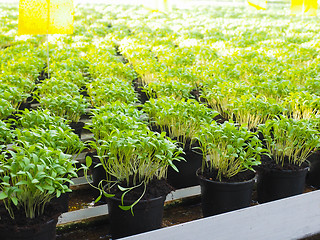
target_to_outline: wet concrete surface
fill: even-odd
[[[70,192],[69,203],[69,212],[72,211],[88,208],[93,207],[99,204],[95,204],[94,202],[96,194],[93,188],[82,188],[74,190],[71,194]]]

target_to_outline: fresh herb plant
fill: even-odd
[[[21,128],[33,128],[40,127],[38,128],[49,129],[51,125],[52,126],[60,127],[64,130],[66,130],[70,129],[69,125],[68,124],[68,120],[67,120],[62,117],[53,115],[49,110],[41,109],[33,109],[31,110],[25,109],[16,114],[17,118],[18,116],[17,126]]]
[[[78,122],[80,119],[81,115],[86,113],[86,109],[87,109],[89,105],[85,98],[81,95],[75,95],[73,96],[69,94],[65,94],[65,95],[54,96],[50,96],[42,97],[40,100],[39,98],[42,108],[47,109],[51,112],[57,116],[63,117],[68,120],[70,120],[74,122]]]
[[[5,84],[1,84],[0,87],[0,96],[10,102],[15,109],[17,109],[22,101],[25,101],[29,95],[30,94],[26,93],[21,89],[17,87],[12,86]]]
[[[269,119],[266,123],[259,126],[259,131],[263,134],[267,149],[269,153],[273,159],[276,163],[283,166],[287,158],[289,163],[300,166],[304,162],[314,149],[319,147],[320,143],[320,139],[319,132],[316,128],[315,122],[307,119],[293,119],[282,116],[276,119],[270,120]]]
[[[60,95],[69,94],[73,96],[79,94],[79,87],[75,84],[71,82],[69,82],[64,79],[57,79],[52,77],[52,78],[44,80],[42,83],[37,86],[38,88],[36,92],[36,94],[40,97],[38,98],[49,96],[56,96]]]
[[[66,154],[79,154],[85,147],[84,143],[79,139],[78,135],[74,133],[72,129],[64,129],[58,126],[52,125],[45,129],[37,127],[26,129],[16,129],[14,132],[19,143],[20,142],[27,142],[31,145],[38,143],[40,143],[44,146],[50,148],[62,150],[61,151]]]
[[[221,177],[230,178],[243,171],[248,170],[254,171],[252,167],[260,164],[260,155],[266,150],[262,148],[262,143],[258,138],[257,134],[249,131],[244,127],[238,127],[232,122],[225,122],[219,125],[214,120],[212,123],[203,125],[197,134],[197,138],[199,141],[200,148],[203,152],[202,173],[206,170],[210,172],[217,170],[217,180],[221,181]]]
[[[282,104],[286,109],[285,114],[290,117],[296,119],[308,119],[313,118],[317,115],[319,114],[320,106],[320,97],[316,95],[312,94],[308,93],[310,92],[298,91],[300,92],[291,92],[287,97],[283,98],[282,103]]]
[[[190,145],[195,142],[195,134],[199,131],[202,124],[207,123],[212,121],[214,117],[218,115],[218,113],[208,108],[204,105],[192,99],[186,100],[185,99],[177,100],[172,97],[164,97],[157,99],[151,99],[144,104],[143,109],[148,115],[150,119],[151,126],[159,127],[161,131],[167,131],[169,137],[176,139],[181,142],[184,147],[188,139],[190,141]]]
[[[151,82],[143,87],[143,91],[146,92],[146,93],[149,98],[164,97],[168,96],[169,97],[171,96],[179,100],[183,98],[185,99],[192,98],[192,96],[190,92],[192,91],[194,87],[190,84],[188,83],[184,83],[177,80],[171,80],[173,81],[168,80],[166,81],[160,80],[162,81],[155,81]]]
[[[5,144],[7,144],[12,143],[13,139],[14,139],[15,135],[11,128],[10,129],[10,124],[2,121],[0,119],[0,145]]]
[[[117,101],[121,101],[127,103],[133,103],[137,101],[136,93],[134,91],[131,85],[127,82],[117,78],[113,77],[111,78],[97,79],[93,81],[87,85],[88,92],[92,106],[98,107],[110,103]]]
[[[4,99],[0,98],[0,120],[4,120],[5,119],[12,114],[15,110],[15,109],[9,101]]]
[[[93,115],[91,119],[92,121],[86,124],[85,128],[89,130],[93,133],[96,140],[101,139],[107,139],[113,130],[118,130],[122,131],[126,130],[143,129],[147,129],[147,122],[143,118],[138,110],[135,106],[124,103],[119,101],[112,103],[92,110]]]
[[[54,196],[58,197],[63,193],[72,191],[63,183],[70,182],[71,177],[77,177],[75,165],[76,161],[72,160],[69,155],[64,154],[59,150],[55,150],[51,148],[46,148],[39,144],[30,145],[22,141],[20,146],[13,146],[13,150],[3,150],[0,156],[0,177],[1,181],[0,188],[0,199],[3,203],[11,217],[14,219],[16,210],[24,211],[27,218],[33,219],[42,215],[47,205]]]
[[[260,124],[265,123],[268,119],[272,119],[281,114],[285,111],[285,108],[274,99],[261,96],[244,95],[234,99],[230,101],[232,108],[232,115],[235,119],[237,123],[246,127],[251,130],[255,130]]]
[[[159,134],[146,129],[142,130],[127,130],[123,131],[115,130],[112,132],[107,140],[100,140],[90,143],[91,147],[96,150],[101,163],[107,174],[106,183],[108,183],[105,195],[112,198],[113,194],[109,190],[114,187],[118,187],[123,193],[121,198],[122,202],[122,206],[119,207],[125,210],[131,210],[133,214],[133,208],[143,197],[149,182],[153,179],[159,179],[166,178],[167,170],[168,167],[173,167],[176,171],[177,169],[174,164],[174,161],[179,161],[183,158],[178,155],[182,153],[182,149],[177,147],[175,143],[170,139],[165,137],[165,133]],[[130,206],[123,206],[123,201],[127,192],[134,189],[142,185],[144,188],[143,194]],[[91,166],[92,162],[91,157],[86,158],[87,167]],[[99,185],[101,189],[99,190],[103,191],[102,181]],[[122,183],[125,185],[120,185]]]

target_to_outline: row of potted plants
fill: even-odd
[[[6,161],[12,166],[22,158],[38,161],[50,151],[70,153],[78,152],[82,147],[78,138],[72,135],[68,126],[59,124],[58,117],[77,122],[91,102],[92,112],[92,122],[86,127],[94,133],[95,140],[90,145],[105,171],[105,177],[100,184],[95,185],[102,195],[117,199],[115,212],[110,211],[111,216],[115,216],[114,223],[124,221],[118,217],[123,213],[131,225],[141,223],[131,216],[140,214],[138,204],[149,197],[149,185],[170,176],[170,170],[183,172],[180,163],[185,163],[181,157],[187,146],[193,156],[199,159],[197,166],[192,172],[194,177],[197,167],[202,189],[212,180],[228,181],[246,170],[250,173],[242,184],[249,182],[252,187],[253,168],[259,170],[259,202],[274,200],[261,190],[269,182],[262,177],[275,172],[266,170],[266,166],[279,164],[283,168],[300,168],[301,178],[305,177],[304,162],[312,150],[317,149],[318,133],[316,120],[318,93],[313,81],[317,73],[316,44],[312,45],[312,35],[298,33],[290,21],[274,21],[273,16],[264,15],[272,22],[265,21],[261,29],[248,30],[247,14],[239,10],[215,11],[210,18],[207,10],[197,10],[197,14],[187,11],[177,11],[171,16],[159,13],[152,13],[132,7],[108,7],[102,8],[104,12],[83,9],[76,17],[76,25],[75,38],[61,37],[50,43],[51,53],[53,59],[49,77],[45,76],[36,86],[35,97],[46,111],[39,111],[39,117],[31,118],[36,111],[26,111],[17,115],[18,123],[1,122],[2,142],[7,143],[14,141],[10,137],[15,131],[18,140],[14,150],[3,150],[3,173],[8,175]],[[18,44],[1,50],[1,57],[6,63],[19,51],[17,63],[1,67],[1,82],[11,82],[3,87],[3,93],[10,92],[3,100],[1,120],[16,112],[17,104],[31,94],[35,86],[36,78],[42,70],[45,61],[44,46],[35,44],[35,39],[30,38],[26,45]],[[217,210],[220,203],[204,199],[205,216],[250,205],[251,189],[247,188],[246,200],[234,202]],[[138,101],[130,83],[137,78],[150,100],[141,105],[142,111],[132,104]],[[15,206],[16,195],[11,195],[2,190],[2,200]],[[31,78],[31,89],[20,91],[12,85],[15,81],[23,83],[23,90],[28,84]],[[154,196],[162,196],[157,205],[163,206],[163,196],[171,190],[165,183],[166,189]],[[280,30],[289,26],[288,35],[279,40]],[[56,191],[51,189],[48,199],[68,189]],[[149,230],[160,226],[161,221],[154,222],[147,220],[151,223]],[[26,181],[34,181],[34,187],[40,186],[32,175]],[[23,67],[24,60],[32,66],[31,70]],[[121,236],[117,229],[113,225],[114,237]],[[203,26],[194,23],[200,19],[206,19]],[[22,129],[12,130],[12,125],[23,125]],[[87,170],[92,165],[91,158],[87,157]],[[289,192],[285,196],[300,192],[302,188]],[[2,187],[9,187],[5,175]],[[44,154],[39,157],[26,151]],[[119,213],[117,205],[127,211]],[[269,188],[274,189],[282,184],[278,183]],[[318,29],[317,24],[312,22],[310,26]],[[128,234],[144,231],[140,228]],[[234,21],[234,17],[240,17],[239,23]],[[21,94],[18,99],[10,94]],[[141,191],[132,196],[135,189]],[[261,165],[257,167],[262,153]],[[18,75],[11,74],[18,69]],[[198,100],[184,100],[192,97]],[[82,14],[90,17],[80,18]],[[236,123],[225,120],[234,119]],[[125,200],[131,195],[130,202]]]
[[[68,124],[68,120],[54,115],[47,110],[30,110],[26,109],[17,114],[18,119],[10,122],[1,122],[1,159],[0,163],[1,189],[0,195],[1,201],[1,215],[0,226],[3,239],[54,239],[57,220],[61,212],[66,210],[64,205],[59,202],[71,190],[69,189],[70,179],[77,177],[77,170],[76,161],[72,158],[72,154],[79,154],[85,147],[76,134],[72,130]]]
[[[250,206],[252,199],[252,192],[256,176],[255,172],[258,171],[258,202],[262,203],[302,193],[304,189],[308,165],[306,161],[314,149],[319,147],[319,131],[313,127],[315,122],[307,120],[295,120],[283,116],[260,125],[257,133],[249,131],[246,127],[238,126],[233,122],[218,123],[214,121],[202,122],[199,130],[195,134],[195,138],[200,145],[192,148],[202,160],[197,169],[193,167],[193,174],[198,176],[200,182],[202,194],[202,207],[204,216],[209,216]],[[144,175],[140,171],[147,173],[151,169],[139,161],[146,161],[150,164],[157,164],[157,160],[153,159],[156,153],[154,147],[162,148],[151,141],[151,135],[160,133],[152,133],[146,126],[135,129],[122,125],[117,121],[109,122],[109,127],[107,131],[103,130],[104,135],[97,140],[91,143],[91,147],[97,151],[96,157],[105,171],[105,176],[96,187],[101,191],[98,200],[104,195],[113,200],[108,200],[113,221],[111,230],[114,237],[120,237],[154,229],[155,225],[150,226],[144,223],[144,231],[139,225],[142,221],[133,217],[137,208],[139,218],[141,208],[153,209],[151,198],[147,203],[140,200],[148,197],[147,192],[152,191],[153,185],[146,187],[143,179]],[[168,175],[161,175],[169,180],[169,167],[183,174],[184,169],[178,164],[186,160],[190,168],[194,159],[182,159],[182,147],[175,156],[181,156],[174,162],[169,161]],[[123,232],[122,224],[128,220],[129,225],[135,227],[127,232]],[[148,147],[144,145],[140,154],[140,144],[144,144],[146,140],[153,148],[149,154]],[[87,167],[91,167],[92,159],[87,156]],[[170,131],[166,130],[160,132],[162,137]],[[193,175],[189,174],[184,180],[187,181]],[[121,212],[118,207],[123,210],[132,212]],[[263,136],[260,141],[258,132]],[[116,199],[116,206],[111,202]],[[171,185],[178,184],[174,180]],[[144,216],[150,222],[150,217]],[[118,188],[115,192],[111,188]],[[146,131],[149,136],[144,136]],[[162,157],[161,153],[157,157]],[[162,221],[158,219],[158,224]],[[157,143],[161,142],[158,138]]]

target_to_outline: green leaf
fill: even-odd
[[[118,187],[120,190],[121,191],[126,191],[131,189],[133,188],[129,188],[121,187],[119,184]]]
[[[108,198],[110,198],[116,196],[113,194],[109,194],[103,191],[103,195]]]
[[[95,201],[95,203],[99,202],[102,196],[101,194],[96,198],[98,199],[95,199],[94,203]]]
[[[19,205],[18,204],[18,201],[16,197],[12,197],[11,199],[15,206]]]
[[[0,192],[0,200],[6,199],[8,196],[5,192]]]
[[[132,206],[125,206],[119,205],[119,208],[125,211],[126,211],[130,210]]]
[[[86,166],[89,168],[92,164],[92,158],[90,156],[86,156]]]
[[[21,181],[20,181],[17,183],[16,184],[17,186],[22,185],[26,185],[29,183],[27,181],[23,180]]]
[[[61,195],[61,191],[60,190],[56,190],[56,196],[58,199]]]
[[[34,184],[38,184],[40,182],[36,179],[33,179],[32,182]]]

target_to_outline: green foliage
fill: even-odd
[[[271,98],[267,98],[263,96],[259,96],[255,97],[251,95],[244,95],[240,97],[233,99],[231,102],[232,115],[235,117],[237,123],[241,125],[246,127],[251,130],[256,129],[260,124],[265,123],[268,119],[272,119],[286,111],[285,108],[280,105],[276,100]]]
[[[252,93],[252,89],[247,84],[240,82],[224,81],[215,83],[210,81],[210,85],[203,88],[203,93],[202,97],[208,102],[209,106],[220,113],[225,119],[229,119],[231,117],[233,109],[231,102],[234,99],[240,98],[242,96],[247,94]]]
[[[92,51],[92,55],[88,56],[90,62],[89,69],[90,74],[93,79],[109,77],[114,77],[120,79],[122,79],[127,82],[131,82],[136,76],[136,75],[132,68],[131,69],[129,65],[122,63],[119,58],[108,51],[103,51],[106,46],[102,45],[99,50],[94,48]]]
[[[320,97],[311,93],[302,91],[300,92],[291,92],[288,96],[283,99],[283,103],[282,104],[286,109],[285,114],[286,112],[286,115],[291,117],[295,119],[307,119],[314,118],[315,115],[319,114],[320,106]]]
[[[193,97],[190,92],[195,88],[191,85],[192,84],[182,82],[177,80],[166,80],[166,81],[162,79],[161,81],[155,81],[151,82],[143,87],[143,91],[146,92],[146,93],[149,98],[164,97],[174,97],[174,98],[179,100],[184,98],[185,99],[191,98]]]
[[[52,114],[49,110],[39,109],[34,109],[30,110],[26,109],[15,115],[19,118],[17,122],[18,127],[24,128],[26,129],[31,128],[35,128],[37,127],[45,129],[49,129],[51,125],[58,127],[63,128],[61,129],[66,130],[70,129],[69,125],[67,120],[59,116],[56,116]]]
[[[10,54],[15,56],[11,58],[6,61],[5,75],[16,75],[16,73],[18,73],[17,77],[18,76],[24,79],[30,79],[34,81],[43,67],[44,65],[44,61],[37,56],[36,57],[37,51],[34,47],[30,46],[26,43],[23,47],[28,47],[25,51],[19,52],[15,52],[12,48]]]
[[[22,92],[27,93],[31,93],[33,90],[35,86],[35,80],[31,78],[22,76],[17,72],[14,72],[10,73],[4,73],[2,76],[0,73],[0,78],[1,84],[5,84],[10,86],[19,88]]]
[[[83,142],[79,139],[78,135],[74,133],[72,129],[64,129],[58,126],[51,125],[47,128],[42,128],[36,127],[25,129],[16,129],[14,132],[18,142],[26,142],[31,145],[39,143],[46,147],[54,149],[58,149],[67,154],[77,154],[81,152],[85,148]]]
[[[99,140],[96,142],[90,142],[90,146],[97,151],[97,156],[99,157],[101,164],[107,173],[106,180],[109,189],[113,187],[118,186],[125,190],[122,196],[122,200],[127,192],[139,186],[144,185],[144,189],[152,179],[161,179],[166,177],[168,167],[173,167],[176,171],[177,169],[174,164],[174,161],[179,161],[183,159],[180,155],[182,153],[182,149],[177,147],[175,143],[170,139],[165,137],[165,133],[159,134],[146,129],[136,129],[132,130],[126,130],[122,131],[118,130],[111,132],[107,140]],[[144,193],[131,205],[123,208],[125,210],[133,209],[134,205],[143,197]],[[86,162],[88,168],[91,164],[91,159],[87,157]],[[103,190],[102,183],[99,183],[102,192]],[[125,186],[118,185],[122,182],[124,182]],[[107,196],[112,196],[107,194]]]
[[[26,100],[29,95],[30,94],[26,93],[21,89],[17,87],[11,86],[7,84],[1,83],[0,88],[0,96],[4,99],[10,102],[14,108],[16,108],[18,107],[20,102],[23,102],[21,101]]]
[[[200,129],[201,125],[212,121],[214,117],[218,115],[217,112],[209,109],[204,105],[192,99],[186,100],[185,99],[177,100],[172,97],[165,97],[157,99],[151,99],[144,104],[143,109],[148,115],[150,119],[151,126],[159,127],[161,131],[167,131],[169,137],[174,138],[183,143],[184,147],[188,139],[191,140],[190,144],[194,143],[196,134]]]
[[[52,77],[52,78],[44,80],[40,85],[39,83],[36,93],[38,96],[38,98],[49,96],[57,96],[67,94],[74,96],[79,94],[79,87],[75,84],[71,82],[69,82],[64,79],[57,79]]]
[[[125,103],[133,103],[137,101],[136,93],[134,91],[131,85],[123,80],[121,80],[115,77],[110,78],[98,79],[93,81],[87,85],[89,97],[92,105],[97,107],[101,106],[117,101],[121,101]]]
[[[55,115],[58,116],[63,117],[68,120],[70,120],[74,122],[78,122],[80,119],[81,115],[86,113],[86,109],[87,109],[89,105],[85,98],[84,99],[82,95],[75,95],[73,96],[69,94],[65,94],[65,95],[54,96],[50,96],[42,97],[40,100],[39,98],[42,108],[47,109]]]
[[[166,178],[166,172],[168,167],[170,166],[175,168],[173,162],[182,158],[178,156],[182,151],[182,149],[178,149],[172,140],[166,138],[164,133],[160,134],[145,129],[143,130],[130,130],[122,131],[116,130],[112,132],[107,140],[98,140],[97,143],[92,142],[91,146],[97,150],[97,154],[107,173],[116,178],[118,182],[125,181],[129,187],[131,177],[133,176],[133,184],[136,185],[142,182],[148,183],[151,179],[155,178],[159,179]]]
[[[85,57],[81,55],[80,47],[74,47],[68,50],[71,52],[63,51],[60,52],[60,56],[54,55],[56,61],[54,61],[51,67],[52,77],[61,80],[63,79],[66,82],[71,83],[79,88],[85,85],[88,80],[85,75],[87,71],[89,63]],[[58,58],[62,58],[61,60]]]
[[[221,177],[230,178],[242,171],[249,170],[247,169],[254,171],[252,167],[260,164],[260,156],[265,150],[262,146],[261,142],[258,138],[256,133],[248,131],[246,127],[238,127],[232,122],[225,122],[220,125],[213,121],[212,123],[203,125],[197,134],[197,138],[199,141],[200,148],[203,154],[202,171],[206,169],[210,171],[216,170],[218,171],[217,180],[221,181]]]
[[[4,99],[0,98],[0,120],[2,120],[6,118],[12,114],[15,110],[11,103],[8,101]]]
[[[44,147],[39,144],[30,145],[22,141],[20,146],[13,146],[13,150],[4,150],[0,156],[0,189],[1,191],[0,198],[3,202],[11,217],[14,219],[14,209],[16,208],[25,212],[26,217],[32,219],[43,214],[45,207],[54,196],[58,197],[63,193],[72,191],[64,184],[69,181],[73,177],[77,177],[75,165],[76,162],[70,159],[70,155],[63,154],[60,150],[56,150]]]
[[[320,139],[319,132],[316,128],[315,122],[305,119],[292,119],[282,116],[276,119],[270,120],[269,119],[266,123],[259,126],[259,131],[263,134],[265,143],[269,153],[277,164],[283,165],[287,157],[290,164],[301,165],[307,158],[314,149],[319,147],[320,143]]]
[[[9,124],[4,122],[0,120],[0,145],[5,144],[13,143],[12,142],[14,137],[15,137],[14,132],[10,129],[10,125]]]
[[[91,123],[86,124],[85,128],[90,130],[93,133],[96,140],[101,139],[108,139],[109,135],[115,130],[119,130],[122,131],[126,130],[143,129],[147,129],[146,121],[143,120],[141,114],[135,106],[124,103],[118,101],[92,110],[93,115],[91,119]]]

